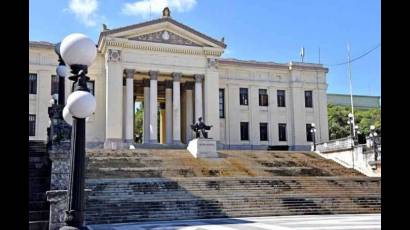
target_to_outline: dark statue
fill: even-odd
[[[192,125],[191,124],[191,129],[195,132],[196,136],[196,138],[200,138],[200,133],[202,133],[203,138],[208,138],[208,133],[204,130],[210,130],[212,126],[209,126],[205,124],[202,120],[202,117],[200,117],[199,119],[198,117],[198,122]]]

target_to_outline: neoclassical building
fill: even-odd
[[[157,145],[180,146],[189,142],[194,137],[190,127],[200,116],[208,124],[213,126],[209,133],[209,137],[217,140],[218,148],[233,149],[265,149],[271,146],[288,146],[290,150],[305,149],[311,145],[312,137],[308,131],[313,122],[317,126],[316,141],[328,141],[328,134],[326,80],[328,69],[319,64],[293,62],[283,63],[248,61],[220,58],[226,47],[223,39],[217,40],[201,33],[173,19],[166,10],[161,18],[133,25],[113,29],[109,29],[104,25],[98,40],[98,51],[96,60],[89,68],[88,75],[91,79],[89,85],[97,100],[97,109],[87,123],[87,143],[89,147],[110,148],[128,148],[134,141],[134,118],[135,102],[142,102],[144,106],[143,137],[143,145]],[[49,124],[47,110],[52,94],[57,92],[58,79],[55,75],[58,57],[54,52],[54,43],[29,41],[29,102],[30,140],[46,140],[46,130]],[[66,79],[66,98],[71,91],[72,82]]]

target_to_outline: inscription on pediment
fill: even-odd
[[[202,46],[200,45],[182,37],[181,37],[174,33],[164,30],[163,31],[159,31],[154,33],[146,34],[130,38],[128,39],[131,40],[141,41],[154,42],[163,43],[180,45],[195,46]]]

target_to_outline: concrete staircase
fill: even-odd
[[[380,213],[381,198],[380,193],[380,179],[365,177],[332,161],[320,157],[313,153],[303,152],[294,153],[286,152],[254,151],[221,151],[219,160],[195,159],[183,150],[130,150],[116,151],[94,150],[88,152],[87,188],[92,190],[86,205],[86,224],[120,223],[126,222],[186,219],[283,215],[324,214],[365,213]]]
[[[260,177],[246,178],[184,178],[120,179],[88,180],[88,185],[93,191],[87,203],[86,220],[88,224],[114,223],[142,221],[186,219],[232,217],[318,214],[376,213],[380,213],[380,180],[362,177],[354,179],[342,177],[272,177],[268,178]]]
[[[259,176],[265,177],[272,176],[358,176],[363,175],[356,171],[344,167],[331,160],[327,160],[312,152],[256,151],[219,151],[220,159],[194,159],[187,150],[171,150],[137,149],[135,150],[89,150],[87,153],[88,160],[87,165],[87,177],[91,179],[114,178],[122,178],[191,177],[220,177]]]
[[[46,193],[50,188],[50,180],[51,164],[48,158],[46,147],[45,143],[41,141],[29,141],[29,230],[48,230],[49,209],[49,205],[46,199]]]

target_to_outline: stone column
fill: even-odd
[[[166,100],[165,104],[166,112],[166,144],[172,144],[172,126],[172,110],[173,106],[172,101],[172,92],[173,94],[172,87],[172,81],[165,81],[165,96]]]
[[[149,133],[150,133],[149,129],[150,119],[150,81],[146,79],[143,80],[144,88],[144,109],[143,128],[143,143],[149,143],[150,137]]]
[[[185,124],[186,133],[186,137],[185,141],[187,145],[191,139],[192,141],[193,137],[193,132],[191,129],[190,125],[191,125],[194,123],[193,118],[193,89],[194,85],[193,82],[186,82],[185,85],[185,92],[186,100],[185,98],[186,106],[186,117],[185,121],[186,125]]]
[[[133,119],[134,115],[134,103],[133,99],[134,91],[134,79],[133,79],[135,71],[134,69],[127,69],[126,71],[125,69],[127,79],[126,80],[126,96],[125,101],[126,99],[125,108],[125,139],[126,143],[132,144],[134,139],[133,137],[134,133],[134,123]]]
[[[303,84],[300,79],[302,74],[300,70],[291,70],[290,75],[291,80],[289,81],[290,94],[289,101],[287,97],[289,94],[286,92],[286,107],[290,108],[292,119],[292,124],[289,137],[292,137],[292,145],[291,150],[300,150],[311,144],[306,140],[306,119],[305,117],[306,111],[304,103],[304,97]]]
[[[213,126],[209,132],[207,136],[219,142],[220,130],[219,105],[219,97],[218,99],[219,91],[219,73],[217,67],[217,61],[211,57],[208,61],[208,68],[205,69],[204,88],[203,100],[204,108],[203,114],[204,112],[205,121],[207,125],[211,125]]]
[[[181,108],[180,97],[180,87],[181,73],[172,73],[173,81],[173,143],[176,144],[181,144],[181,111],[180,106]]]
[[[117,149],[122,147],[123,137],[123,70],[121,64],[121,51],[119,50],[109,49],[106,54],[106,121],[106,125],[105,129],[106,133],[106,139],[104,144],[104,148],[111,149]]]
[[[49,117],[47,113],[48,112],[49,102],[51,98],[50,91],[51,93],[51,75],[55,73],[49,71],[39,70],[37,78],[37,93],[35,96],[37,100],[36,113],[35,112],[36,118],[36,125],[35,129],[36,133],[35,137],[30,137],[30,139],[47,140],[47,128],[49,121]]]
[[[195,122],[197,122],[199,117],[202,117],[203,119],[203,114],[202,110],[203,106],[202,91],[202,82],[204,78],[204,75],[200,74],[196,74],[195,76],[194,74],[195,80]],[[217,87],[219,86],[214,86]]]
[[[150,77],[150,124],[149,128],[150,130],[150,137],[149,141],[154,144],[158,143],[157,132],[158,134],[157,127],[158,127],[157,120],[157,80],[159,72],[157,71],[149,71],[148,73]]]

